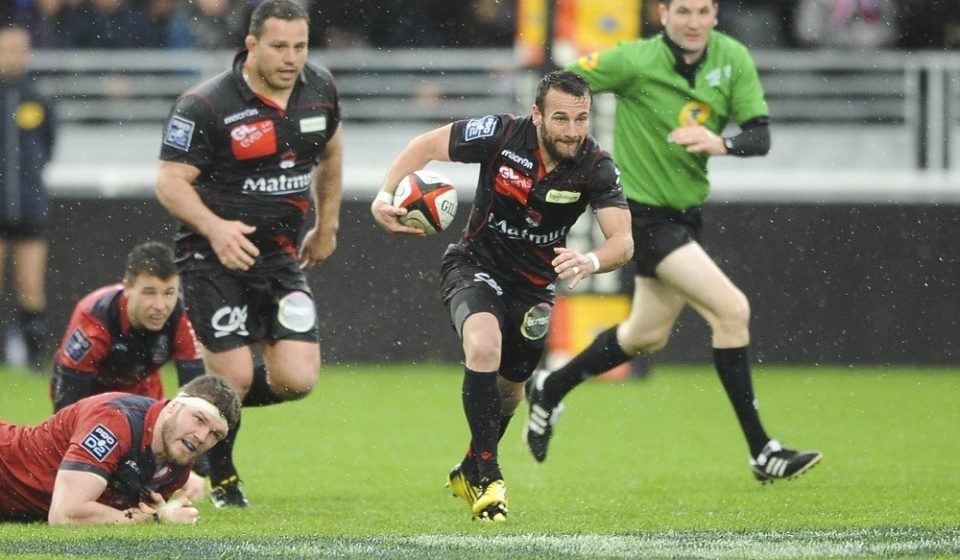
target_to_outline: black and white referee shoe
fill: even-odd
[[[528,414],[527,421],[524,426],[523,437],[531,454],[537,462],[545,461],[550,440],[553,434],[553,427],[563,410],[563,403],[551,407],[545,401],[543,391],[543,384],[548,374],[547,370],[537,370],[533,375],[526,386],[526,395],[528,402]]]
[[[800,475],[812,468],[822,459],[822,453],[818,451],[796,451],[782,447],[779,441],[771,439],[758,456],[750,458],[750,464],[755,478],[762,483],[771,483],[779,479],[790,479]]]

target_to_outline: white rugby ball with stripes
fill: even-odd
[[[433,235],[447,228],[455,218],[458,206],[457,190],[446,177],[433,171],[419,170],[411,173],[401,180],[395,192],[393,205],[407,209],[407,214],[398,218],[405,225],[419,229],[428,235]]]

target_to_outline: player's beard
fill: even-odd
[[[557,146],[557,139],[549,134],[544,123],[541,123],[539,127],[539,134],[545,149],[548,155],[556,164],[568,160],[573,159],[574,155],[579,151],[583,143],[583,138],[578,142],[575,147],[569,155],[562,154]]]
[[[160,436],[162,440],[167,460],[177,464],[182,465],[192,460],[193,456],[188,456],[184,457],[183,453],[189,453],[180,441],[181,438],[177,437],[175,431],[179,415],[182,411],[182,409],[177,412],[175,417],[169,419],[162,428]]]

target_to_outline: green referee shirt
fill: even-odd
[[[662,34],[646,39],[623,42],[612,48],[582,57],[566,68],[584,76],[594,93],[613,92],[617,97],[613,155],[622,172],[624,192],[628,199],[645,204],[682,210],[703,204],[709,190],[706,153],[687,154],[685,147],[668,142],[667,137],[673,129],[686,124],[690,117],[719,135],[731,119],[738,123],[769,114],[763,91],[753,59],[743,44],[720,32],[712,31],[709,37],[705,56],[696,69],[694,87],[676,69],[676,60],[673,52]]]

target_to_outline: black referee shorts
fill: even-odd
[[[696,207],[681,211],[669,208],[653,206],[627,201],[632,219],[632,232],[634,240],[634,253],[632,259],[636,268],[636,274],[646,277],[656,277],[655,269],[666,256],[690,242],[700,242],[702,227],[701,208]]]

